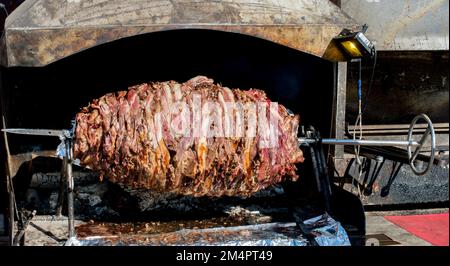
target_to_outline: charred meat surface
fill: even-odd
[[[106,177],[111,181],[135,188],[145,188],[157,191],[168,191],[184,195],[203,196],[246,196],[286,179],[297,180],[296,163],[303,162],[304,158],[297,142],[298,116],[290,114],[285,107],[269,100],[263,91],[255,89],[246,90],[232,89],[215,84],[210,78],[198,76],[182,84],[173,81],[165,82],[154,82],[131,87],[127,90],[107,94],[93,102],[77,114],[74,145],[74,157],[80,160],[81,164],[99,172],[101,177]]]

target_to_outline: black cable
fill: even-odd
[[[362,113],[364,113],[368,105],[369,98],[370,94],[373,84],[375,72],[377,61],[377,52],[375,48],[374,49],[374,55],[372,71],[371,77],[369,83],[368,89],[366,93],[364,98],[364,102],[362,110]]]
[[[358,94],[358,101],[361,101],[362,103],[362,59],[360,59],[358,63]]]

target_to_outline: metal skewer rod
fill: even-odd
[[[419,146],[420,144],[419,142],[415,141],[388,140],[364,140],[342,139],[323,139],[303,138],[298,138],[299,144],[313,144],[319,142],[323,144],[340,145],[348,145],[355,146],[359,145],[364,146]]]
[[[67,184],[67,194],[68,214],[68,226],[69,240],[75,237],[74,216],[74,184],[72,168],[72,157],[71,140],[66,138],[65,141],[66,153],[66,157],[64,161],[65,165],[65,173]]]

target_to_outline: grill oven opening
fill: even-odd
[[[329,137],[335,72],[333,63],[326,60],[261,39],[240,34],[206,30],[172,30],[141,35],[122,39],[86,50],[46,66],[35,68],[17,67],[5,69],[4,88],[8,127],[31,128],[68,128],[75,114],[92,100],[109,92],[125,90],[130,86],[145,82],[174,80],[181,83],[197,75],[204,75],[227,87],[246,89],[254,88],[263,89],[271,100],[284,105],[294,113],[300,114],[301,125],[314,125],[325,137]],[[98,183],[96,173],[75,167],[75,214],[77,218],[96,221],[79,227],[77,232],[81,236],[87,236],[101,232],[142,232],[146,230],[167,231],[183,228],[222,226],[282,221],[292,221],[295,208],[311,208],[306,213],[310,216],[316,214],[313,207],[319,201],[310,160],[307,156],[306,162],[298,166],[300,179],[295,183],[287,182],[246,199],[229,197],[214,199],[185,197],[130,190],[108,182]],[[17,172],[14,178],[17,196],[21,206],[30,209],[35,209],[41,214],[54,214],[57,198],[59,172],[61,168],[60,160],[52,157],[54,148],[59,144],[57,140],[51,138],[11,135],[9,141]],[[114,223],[98,223],[105,222],[121,222],[120,226]],[[146,226],[149,221],[152,229]]]

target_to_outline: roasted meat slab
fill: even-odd
[[[246,90],[232,89],[216,84],[210,78],[198,76],[182,84],[173,81],[163,82],[152,82],[131,87],[127,90],[107,94],[95,100],[77,114],[74,145],[74,156],[83,165],[99,172],[102,178],[107,177],[110,181],[134,188],[144,188],[164,192],[172,192],[184,195],[203,196],[246,196],[286,179],[297,180],[296,164],[303,161],[303,155],[297,144],[298,115],[291,115],[285,107],[269,100],[263,91],[255,89]]]

